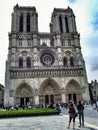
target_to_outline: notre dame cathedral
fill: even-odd
[[[50,25],[50,33],[38,32],[38,14],[35,7],[30,6],[19,6],[18,4],[13,7],[11,26],[11,31],[9,34],[9,40],[8,55],[6,63],[5,78],[5,82],[4,105],[7,106],[13,106],[18,105],[20,106],[29,104],[32,105],[44,104],[59,103],[68,103],[70,99],[76,103],[78,100],[89,101],[89,94],[87,78],[84,59],[83,59],[81,51],[80,39],[80,35],[77,31],[75,17],[73,10],[69,7],[65,9],[61,8],[54,8],[51,18]]]

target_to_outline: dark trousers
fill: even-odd
[[[84,112],[82,111],[83,112],[79,112],[79,122],[80,126],[83,125],[84,127]]]

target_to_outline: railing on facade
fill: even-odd
[[[79,76],[85,75],[83,73],[83,68],[81,67],[63,67],[61,66],[57,67],[59,66],[45,67],[41,66],[41,67],[36,66],[32,68],[19,68],[21,69],[17,68],[11,68],[10,71],[10,77],[13,78],[29,78],[40,77],[38,78],[45,77],[65,77],[70,76],[68,77],[72,76],[76,76],[74,77]]]

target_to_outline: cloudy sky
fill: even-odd
[[[38,18],[39,30],[41,32],[49,32],[49,25],[51,17],[51,13],[52,13],[54,8],[67,8],[68,6],[73,9],[76,19],[77,29],[80,34],[80,39],[82,50],[82,51],[86,66],[88,80],[90,83],[92,79],[93,80],[97,79],[98,82],[98,0],[3,0],[0,5],[0,31],[1,29],[0,34],[0,83],[4,85],[5,75],[5,65],[7,57],[8,51],[8,43],[9,45],[8,36],[8,32],[12,31],[11,30],[11,14],[13,10],[13,8],[18,2],[19,6],[35,6],[37,10],[38,14]]]

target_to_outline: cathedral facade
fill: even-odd
[[[73,10],[69,7],[65,9],[59,8],[54,8],[51,18],[50,27],[50,33],[38,32],[38,14],[35,7],[29,6],[31,7],[25,6],[19,6],[18,4],[13,8],[11,26],[11,31],[9,34],[9,44],[7,62],[6,60],[5,82],[4,105],[7,106],[13,106],[17,105],[21,106],[30,104],[31,105],[45,104],[58,103],[67,103],[71,100],[75,102],[75,104],[78,100],[89,101],[89,94],[87,78],[84,59],[83,59],[81,51],[80,39],[80,35],[77,31],[75,17]]]

